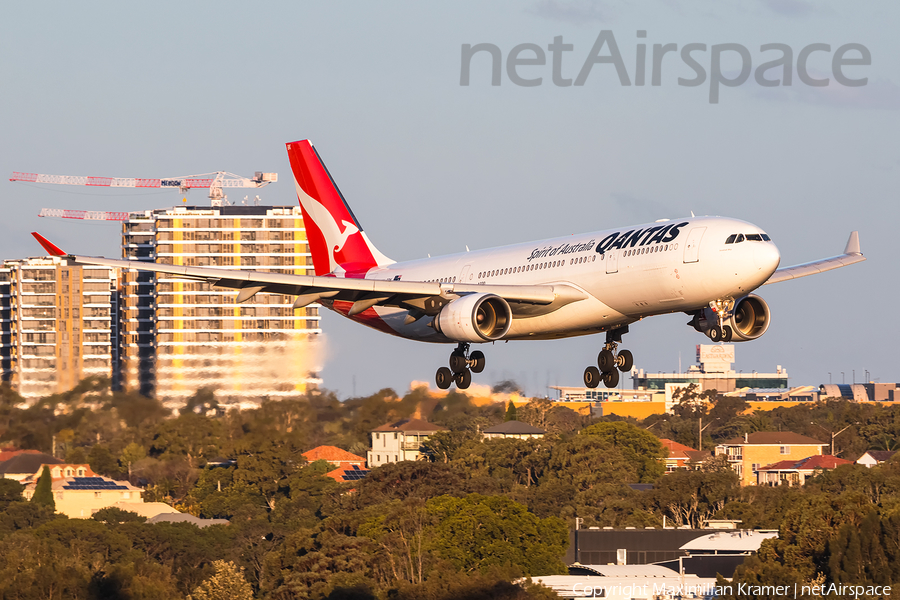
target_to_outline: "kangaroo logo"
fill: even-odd
[[[360,233],[359,228],[353,223],[342,219],[343,231],[330,211],[318,201],[305,193],[301,187],[297,184],[298,197],[300,198],[304,208],[311,219],[321,232],[329,249],[329,270],[333,272],[338,265],[336,254],[341,251],[351,236]]]

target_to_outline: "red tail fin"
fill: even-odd
[[[296,186],[316,275],[325,275],[338,269],[350,276],[362,276],[371,268],[393,262],[380,253],[369,241],[312,144],[307,139],[286,144]]]

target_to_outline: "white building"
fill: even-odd
[[[422,443],[435,433],[444,429],[420,419],[403,419],[398,421],[382,425],[371,432],[371,448],[367,453],[367,464],[371,468],[394,462],[409,460],[418,460],[422,454]]]
[[[4,260],[0,273],[0,353],[2,357],[2,379],[30,403],[49,395],[69,390],[83,378],[95,375],[110,379],[117,356],[114,315],[117,309],[115,296],[118,274],[117,269],[95,266],[71,266],[62,257]]]

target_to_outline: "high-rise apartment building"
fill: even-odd
[[[264,399],[296,395],[318,384],[319,361],[315,341],[320,330],[317,304],[294,310],[292,296],[260,293],[244,304],[236,304],[237,291],[155,273],[127,271],[122,274],[121,297],[122,386],[154,396],[173,406],[178,406],[202,387],[215,388],[218,401],[228,404],[255,404]],[[248,206],[218,206],[214,207],[178,207],[131,214],[123,226],[123,257],[190,266],[234,268],[306,275],[313,272],[300,207]]]
[[[7,382],[29,402],[71,389],[83,378],[94,375],[109,378],[117,359],[117,351],[115,326],[117,274],[112,268],[71,266],[62,258],[30,258],[5,261],[0,269],[0,365],[3,381]]]

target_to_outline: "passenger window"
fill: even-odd
[[[728,244],[732,244],[735,242],[737,235],[738,234],[731,234],[727,239],[725,243]]]

